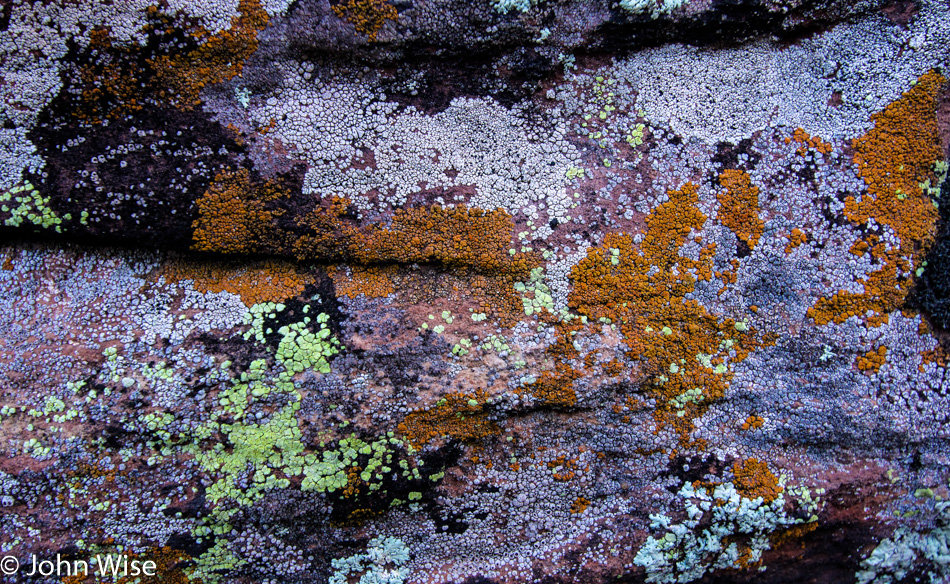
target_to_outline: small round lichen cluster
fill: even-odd
[[[513,10],[524,13],[528,11],[533,5],[537,4],[542,0],[492,0],[492,3],[496,11],[501,14],[507,14]]]
[[[791,136],[785,138],[785,143],[789,144],[793,141],[802,145],[797,150],[797,155],[804,156],[807,154],[809,148],[813,149],[827,156],[831,154],[833,150],[833,145],[823,140],[818,136],[812,136],[802,128],[796,128]]]
[[[859,370],[868,374],[877,373],[886,361],[887,349],[887,345],[880,345],[876,350],[868,351],[865,355],[856,357],[855,363]]]
[[[67,214],[61,218],[49,208],[49,198],[39,194],[29,181],[23,184],[12,188],[0,194],[0,210],[5,214],[9,213],[8,217],[4,219],[4,225],[13,227],[17,227],[27,222],[41,228],[52,228],[59,234],[63,220],[70,220],[71,216]]]
[[[743,497],[750,499],[762,498],[765,503],[770,504],[779,496],[783,489],[779,484],[778,478],[770,471],[767,463],[754,458],[749,458],[739,463],[735,463],[733,467],[734,478],[733,482],[738,493]]]

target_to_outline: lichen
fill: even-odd
[[[768,503],[761,497],[749,498],[732,483],[727,482],[710,489],[706,487],[694,488],[691,483],[685,484],[677,493],[685,508],[686,518],[683,522],[674,524],[666,515],[652,514],[651,530],[666,531],[662,536],[650,536],[637,553],[633,563],[646,569],[646,583],[685,583],[700,579],[709,572],[724,569],[738,569],[757,564],[765,551],[771,548],[770,535],[802,522],[785,514],[785,498],[779,493]]]

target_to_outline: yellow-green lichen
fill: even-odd
[[[59,217],[48,207],[49,199],[39,194],[30,182],[26,182],[21,185],[12,188],[0,194],[0,211],[10,214],[4,221],[5,225],[15,227],[19,226],[27,222],[42,228],[53,228],[57,233],[61,232],[61,225],[64,219]],[[65,215],[65,219],[70,219],[70,215]]]

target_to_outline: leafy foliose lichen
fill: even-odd
[[[717,485],[714,489],[696,488],[689,482],[678,493],[684,502],[687,519],[681,523],[673,524],[670,518],[661,514],[651,515],[651,529],[667,531],[660,537],[650,536],[637,553],[633,563],[646,569],[646,583],[687,583],[701,578],[708,572],[720,569],[747,567],[760,561],[762,553],[771,547],[769,535],[803,521],[787,515],[784,509],[785,499],[780,493],[769,503],[761,497],[745,498],[732,482]]]
[[[391,537],[379,537],[370,541],[366,553],[356,554],[350,557],[332,560],[331,564],[335,571],[329,580],[329,584],[348,584],[350,576],[362,573],[359,584],[402,584],[410,572],[404,567],[409,558],[409,550],[401,540]]]

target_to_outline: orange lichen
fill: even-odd
[[[104,469],[98,464],[92,464],[85,462],[79,462],[76,469],[67,473],[67,476],[74,478],[81,478],[85,477],[98,478],[103,478],[108,481],[116,480],[115,478],[117,471]]]
[[[148,57],[148,44],[114,42],[106,26],[90,31],[89,58],[78,66],[76,99],[70,115],[84,123],[100,124],[107,119],[117,119],[150,106],[159,105],[190,109],[200,104],[199,92],[207,85],[226,81],[240,73],[244,62],[257,48],[257,33],[266,26],[269,17],[258,0],[241,0],[239,4],[240,17],[234,18],[231,29],[210,35],[205,29],[185,23],[176,23],[176,17],[164,14],[157,5],[148,8],[149,23],[142,30],[148,35],[165,35],[183,27],[190,38],[186,43],[187,48],[181,53],[165,53]]]
[[[736,560],[736,566],[746,569],[754,568],[762,563],[761,555],[760,551],[743,542],[735,542],[737,545],[738,556]],[[731,538],[727,537],[723,542],[728,544],[732,543]]]
[[[275,128],[277,124],[276,118],[272,117],[269,120],[267,125],[258,127],[256,130],[259,134],[266,135]]]
[[[156,563],[155,576],[136,577],[128,576],[118,579],[117,584],[186,584],[191,581],[183,569],[193,559],[185,552],[168,547],[157,548],[153,547],[141,554],[129,554],[130,559],[138,559],[142,561],[150,560]]]
[[[232,123],[229,122],[226,127],[229,137],[234,141],[236,145],[243,148],[247,145],[247,143],[244,131],[243,131]]]
[[[199,93],[205,86],[230,80],[241,72],[245,60],[256,51],[258,44],[257,35],[268,24],[268,17],[259,0],[240,0],[238,7],[240,15],[233,20],[231,28],[211,35],[200,29],[192,34],[203,41],[197,48],[185,54],[173,55],[163,55],[149,61],[149,65],[154,69],[161,88],[159,95],[165,100],[181,108],[190,108],[200,105]]]
[[[694,490],[705,490],[708,492],[714,492],[716,488],[720,486],[722,483],[718,481],[714,480],[694,480],[691,484]]]
[[[386,0],[348,0],[345,4],[337,5],[332,7],[335,14],[353,24],[357,33],[366,34],[370,42],[376,42],[378,33],[387,21],[396,21],[398,17],[397,10]]]
[[[107,28],[98,28],[90,32],[89,49],[95,55],[115,55],[116,57],[81,65],[78,70],[80,86],[79,91],[79,102],[72,112],[73,117],[88,123],[99,124],[105,119],[114,119],[142,109],[145,105],[144,94],[140,81],[147,77],[146,70],[142,68],[136,58],[142,49],[135,42],[131,46],[115,47]]]
[[[872,235],[866,240],[858,240],[849,248],[849,252],[858,257],[862,257],[876,244],[878,239],[876,235]]]
[[[610,377],[617,376],[622,373],[624,368],[622,363],[616,359],[613,359],[603,365],[604,374]]]
[[[200,217],[194,223],[194,249],[226,253],[262,253],[291,254],[301,261],[316,261],[344,264],[330,271],[342,294],[352,296],[362,293],[377,296],[387,295],[397,289],[392,279],[398,274],[401,290],[406,287],[428,288],[432,285],[412,276],[419,266],[437,265],[442,269],[442,280],[448,278],[458,280],[457,288],[466,290],[467,298],[477,303],[477,311],[495,316],[508,327],[523,318],[522,299],[514,289],[515,282],[525,281],[541,261],[538,253],[511,253],[515,222],[505,210],[486,211],[462,206],[449,209],[437,205],[396,210],[388,224],[361,225],[355,208],[346,198],[334,197],[323,200],[299,218],[285,218],[281,207],[287,192],[281,183],[254,181],[246,170],[221,173],[197,203]]]
[[[623,403],[618,403],[613,405],[612,409],[615,414],[618,414],[630,412],[630,413],[637,412],[646,408],[647,404],[641,398],[634,396],[626,396]],[[623,422],[629,422],[630,420],[629,416],[623,416]]]
[[[169,282],[191,281],[194,289],[204,293],[215,293],[224,291],[239,295],[245,305],[250,306],[264,302],[279,302],[293,297],[302,292],[306,284],[306,279],[292,263],[273,260],[266,260],[261,262],[241,263],[184,261],[171,262],[164,267],[160,274]]]
[[[875,328],[888,324],[889,320],[889,314],[883,313],[885,314],[871,314],[867,316],[866,321],[867,325]]]
[[[802,145],[797,151],[797,155],[804,156],[807,152],[809,147],[823,154],[827,155],[832,152],[833,148],[832,144],[824,141],[818,136],[811,137],[803,128],[796,128],[792,137],[785,137],[785,143],[788,144],[794,141]]]
[[[299,260],[343,262],[349,264],[351,270],[359,270],[354,266],[404,265],[437,265],[445,269],[448,277],[457,278],[471,300],[476,302],[478,312],[495,315],[503,324],[512,325],[523,316],[522,300],[514,289],[514,283],[527,279],[531,270],[541,263],[537,254],[511,254],[515,226],[512,217],[504,210],[487,211],[461,206],[449,209],[439,205],[396,210],[389,225],[359,226],[355,219],[356,214],[346,199],[336,197],[322,203],[297,222],[306,231],[291,244],[293,252]],[[383,270],[370,273],[379,293],[390,288],[385,282],[390,271]],[[406,285],[411,285],[411,273],[401,273]],[[359,294],[358,289],[354,287],[351,292]],[[419,282],[422,287],[430,285]]]
[[[761,428],[764,422],[763,418],[755,415],[750,415],[745,421],[742,425],[742,429],[747,431]]]
[[[581,375],[564,362],[558,362],[554,371],[544,371],[537,381],[518,389],[519,394],[527,393],[537,399],[540,405],[555,407],[573,407],[576,403],[576,395],[573,388],[573,382]]]
[[[928,364],[936,364],[937,366],[946,368],[950,363],[950,352],[948,352],[939,346],[932,350],[921,353],[921,364],[919,367],[920,372],[924,372],[924,366]]]
[[[234,172],[226,171],[218,174],[206,192],[196,201],[199,217],[193,223],[193,250],[200,251],[237,254],[247,254],[263,251],[271,240],[276,238],[274,221],[283,211],[268,209],[268,204],[288,194],[274,181],[254,184],[247,169],[241,168]]]
[[[584,359],[584,364],[585,368],[589,369],[593,368],[596,364],[599,351],[595,350],[587,354]]]
[[[910,249],[931,239],[937,212],[919,184],[935,178],[933,165],[942,156],[936,113],[937,96],[946,79],[932,70],[920,78],[916,85],[879,113],[874,115],[875,127],[862,137],[853,141],[854,161],[867,185],[870,197],[865,197],[859,202],[852,196],[846,200],[845,214],[853,221],[862,224],[873,218],[879,223],[889,226],[897,233],[902,245]]]
[[[561,482],[566,482],[572,480],[576,475],[578,467],[576,458],[567,458],[567,456],[562,454],[547,463],[548,468],[552,470],[554,480]]]
[[[669,192],[669,200],[658,207],[646,219],[648,230],[639,249],[634,245],[632,237],[624,234],[607,234],[602,245],[590,248],[587,257],[575,266],[571,274],[574,286],[569,296],[569,306],[591,319],[610,319],[623,335],[628,357],[639,364],[637,374],[643,376],[644,385],[656,402],[654,417],[660,424],[672,426],[679,434],[681,443],[688,443],[693,419],[707,409],[710,403],[722,398],[731,378],[728,363],[744,360],[758,343],[751,327],[728,318],[720,319],[710,314],[695,300],[686,298],[698,280],[710,280],[715,243],[705,246],[696,260],[680,256],[678,252],[691,232],[701,230],[706,218],[695,206],[698,201],[697,186],[688,184],[680,190]]]
[[[798,228],[794,228],[789,235],[789,242],[785,248],[785,253],[788,254],[794,249],[803,244],[807,241],[807,236],[805,232]]]
[[[869,237],[867,247],[853,246],[852,253],[860,254],[869,253],[881,267],[870,274],[864,282],[864,292],[839,291],[830,298],[820,298],[807,314],[819,324],[840,323],[853,316],[885,315],[899,308],[908,294],[911,282],[910,274],[933,243],[938,212],[931,200],[920,186],[923,182],[936,180],[933,164],[942,156],[936,113],[938,96],[947,79],[932,70],[921,77],[913,87],[873,117],[875,124],[865,135],[853,141],[854,160],[869,192],[859,199],[851,195],[846,199],[844,213],[847,218],[858,225],[867,225],[871,219],[895,233],[898,240],[897,248],[890,248]]]
[[[347,478],[347,484],[342,491],[344,498],[350,498],[359,494],[361,486],[366,484],[361,477],[362,467],[353,464],[346,472]]]
[[[339,262],[351,260],[353,250],[364,244],[357,222],[355,210],[348,199],[336,196],[320,201],[319,205],[306,215],[296,221],[305,230],[305,234],[297,238],[292,245],[292,251],[299,260],[309,260]]]
[[[768,464],[755,458],[749,458],[740,464],[736,462],[733,467],[733,472],[735,477],[733,482],[738,493],[743,497],[750,499],[761,497],[765,503],[772,503],[784,489],[779,485],[778,478],[768,469]]]
[[[820,298],[813,307],[808,310],[807,315],[820,325],[833,321],[840,324],[852,316],[865,317],[870,325],[872,317],[879,325],[881,317],[886,320],[888,314],[902,305],[909,289],[906,280],[900,273],[911,269],[913,265],[893,252],[882,252],[880,259],[884,264],[881,268],[871,273],[864,282],[865,291],[860,293],[845,291],[839,291],[829,298]]]
[[[485,400],[487,396],[483,390],[478,390],[474,395],[458,393],[448,395],[440,400],[434,406],[427,409],[410,413],[398,426],[398,430],[414,448],[419,449],[431,441],[441,438],[449,438],[464,441],[474,441],[485,437],[497,431],[497,426],[487,418],[488,414],[485,408]]]
[[[939,346],[933,350],[922,353],[922,362],[926,364],[929,363],[935,363],[942,367],[946,367],[949,362],[950,364],[950,353]]]
[[[764,225],[758,214],[759,204],[758,200],[759,188],[753,185],[750,176],[744,171],[732,169],[727,169],[722,172],[719,177],[721,185],[726,190],[717,194],[717,199],[720,205],[719,218],[722,224],[728,228],[740,239],[747,243],[751,249],[755,246],[763,231]]]
[[[557,322],[555,326],[556,333],[555,342],[546,349],[546,354],[555,359],[562,361],[573,359],[579,356],[579,352],[573,343],[574,335],[583,330],[583,326],[578,321],[565,321]]]
[[[859,370],[868,374],[877,373],[886,360],[887,348],[885,345],[881,345],[875,350],[869,351],[864,355],[857,358],[855,363]]]
[[[333,280],[336,295],[354,298],[361,294],[369,298],[378,298],[387,296],[395,292],[394,279],[397,272],[397,266],[392,265],[386,266],[366,266],[355,265],[347,267],[340,266],[330,270],[330,275]]]
[[[577,497],[570,507],[570,513],[575,514],[579,514],[584,512],[590,505],[590,501],[583,497]]]
[[[474,267],[487,273],[516,272],[526,276],[532,266],[525,256],[513,257],[509,254],[514,226],[511,216],[504,210],[485,211],[461,206],[449,210],[438,205],[428,208],[413,208],[395,211],[389,229],[376,226],[367,234],[367,245],[354,251],[356,259],[365,263],[385,262],[414,263],[435,263],[450,267]]]
[[[787,529],[770,536],[770,541],[773,548],[777,548],[791,541],[799,539],[818,528],[820,522],[814,521],[806,523],[795,525]],[[804,547],[804,543],[800,544]]]
[[[510,273],[524,278],[538,262],[536,257],[526,254],[510,255],[514,226],[511,215],[503,210],[486,211],[462,206],[449,209],[440,206],[408,208],[395,211],[389,226],[373,225],[361,228],[348,220],[349,206],[345,199],[335,199],[328,207],[319,207],[299,221],[308,230],[293,246],[300,260],[343,260],[367,265],[385,263],[412,264],[436,264],[446,267],[472,268],[487,274]]]

